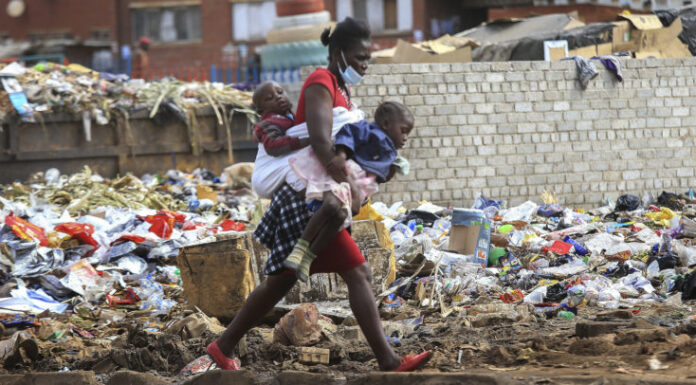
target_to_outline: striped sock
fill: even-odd
[[[317,256],[308,249],[307,249],[305,254],[301,261],[299,268],[295,271],[297,276],[300,281],[305,282],[308,280],[310,269],[312,263]]]
[[[284,267],[293,270],[297,271],[305,254],[308,252],[309,244],[306,240],[300,238],[290,254],[284,262]]]

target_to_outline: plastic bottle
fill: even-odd
[[[569,320],[575,318],[575,315],[571,312],[563,310],[557,313],[557,317],[560,318]]]
[[[402,233],[406,239],[411,238],[413,235],[413,231],[407,226],[401,223],[398,223],[391,228],[392,232],[397,231]]]
[[[672,252],[672,237],[664,231],[662,235],[662,240],[659,251],[662,254],[667,254]]]
[[[45,172],[44,177],[45,180],[47,184],[57,184],[60,177],[60,172],[58,169],[54,168],[50,168]]]
[[[586,248],[574,240],[569,236],[563,237],[563,241],[570,244],[574,247],[576,253],[581,256],[588,254],[588,252]]]
[[[390,233],[390,237],[395,247],[399,247],[401,245],[406,241],[406,237],[403,233],[403,232],[395,230]]]

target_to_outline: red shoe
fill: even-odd
[[[420,369],[429,361],[432,356],[432,351],[429,350],[419,354],[410,354],[403,357],[400,366],[393,372],[407,372],[414,371]]]
[[[237,358],[230,358],[223,354],[218,345],[216,340],[214,342],[208,345],[206,349],[208,353],[213,359],[219,368],[225,370],[241,370],[241,361]]]

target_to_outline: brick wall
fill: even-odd
[[[115,1],[104,1],[64,0],[59,1],[49,0],[39,0],[25,1],[26,9],[23,15],[17,18],[12,18],[7,14],[6,9],[11,0],[0,0],[0,33],[19,41],[27,40],[30,34],[45,34],[61,32],[70,32],[74,38],[81,40],[90,38],[90,33],[95,29],[102,29],[109,30],[111,39],[115,40],[116,31],[115,10]]]
[[[372,65],[362,83],[354,89],[355,101],[370,114],[381,100],[398,100],[411,108],[416,118],[416,128],[402,154],[411,161],[412,173],[405,177],[398,176],[385,186],[376,198],[388,202],[402,200],[412,205],[421,200],[457,205],[470,205],[478,192],[495,199],[505,199],[516,205],[530,198],[540,202],[539,195],[545,190],[557,192],[561,203],[583,207],[598,206],[605,197],[616,198],[619,194],[670,191],[687,191],[689,186],[696,186],[694,140],[696,136],[696,58],[623,60],[624,83],[620,83],[596,60],[598,75],[584,91],[579,86],[574,62],[528,62]]]

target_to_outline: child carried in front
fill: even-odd
[[[402,104],[394,102],[384,102],[376,109],[374,122],[360,121],[344,125],[336,135],[334,143],[335,153],[345,160],[347,180],[339,182],[330,177],[310,148],[305,148],[309,143],[308,139],[300,139],[283,135],[292,124],[289,115],[289,102],[282,101],[288,97],[277,84],[263,83],[254,94],[254,102],[263,118],[255,127],[255,136],[269,155],[278,156],[303,149],[289,159],[289,164],[298,182],[291,186],[297,191],[303,191],[311,207],[318,207],[291,253],[285,261],[283,266],[295,271],[298,278],[304,282],[308,279],[311,263],[316,257],[335,237],[339,231],[350,225],[353,209],[378,190],[377,184],[387,182],[399,168],[394,164],[398,155],[397,150],[404,146],[414,124],[413,114]]]

